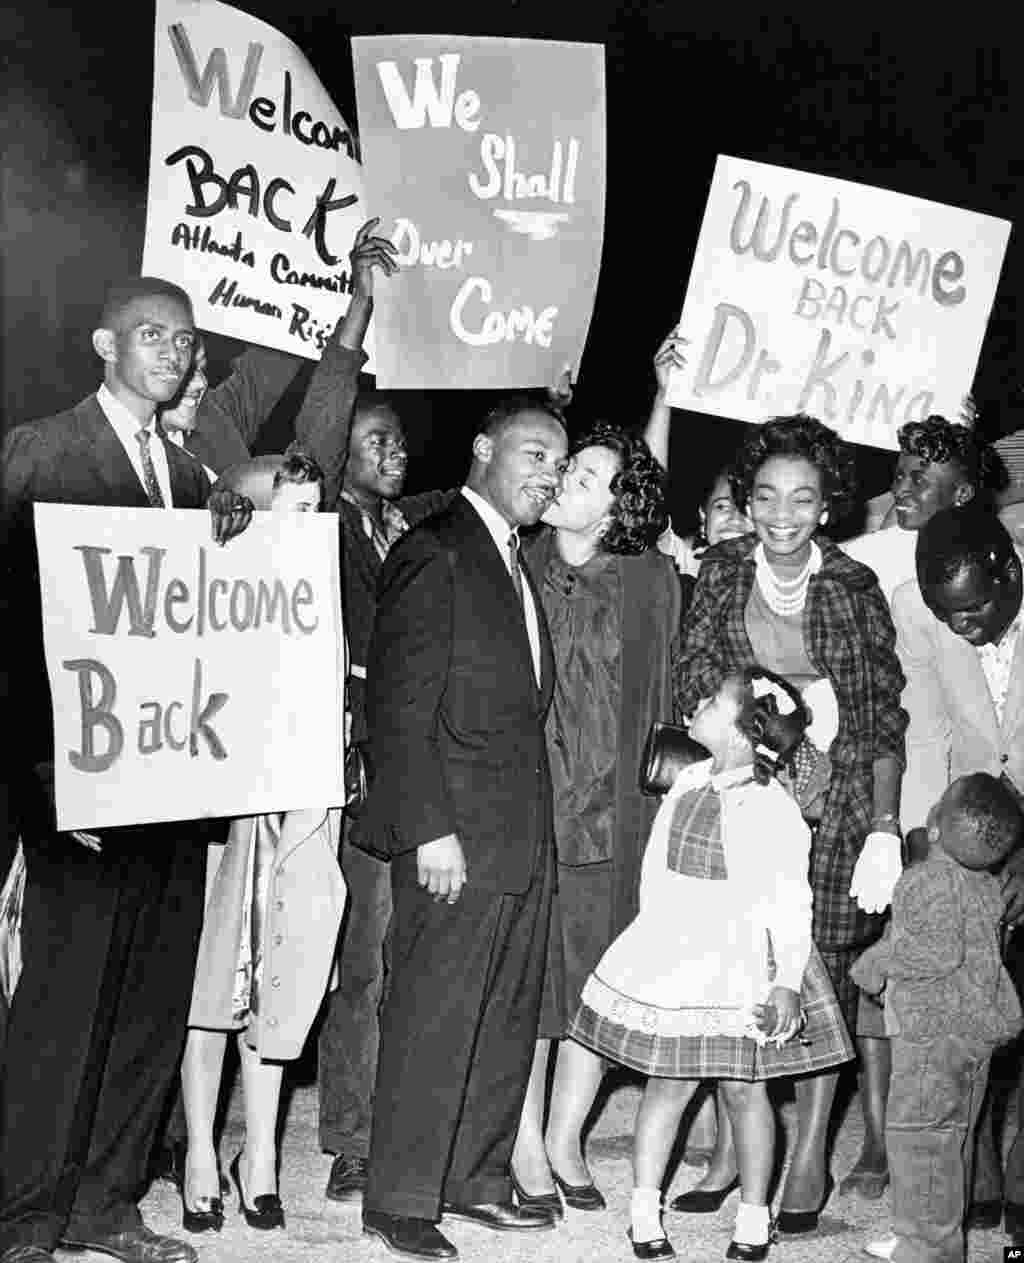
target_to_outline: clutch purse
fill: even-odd
[[[686,729],[656,720],[652,725],[644,746],[639,774],[639,787],[645,795],[662,795],[670,789],[680,772],[693,764],[710,758],[709,751],[691,738]]]

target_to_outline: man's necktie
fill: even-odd
[[[522,577],[519,563],[518,548],[518,533],[512,532],[508,539],[509,564],[512,581],[521,606],[524,600]]]
[[[150,449],[151,431],[147,428],[143,428],[136,432],[136,438],[139,444],[146,492],[150,503],[154,507],[165,507],[165,501],[158,482]]]

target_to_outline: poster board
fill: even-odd
[[[376,296],[377,378],[380,388],[519,388],[554,385],[567,367],[576,376],[587,336],[600,267],[605,195],[605,105],[603,45],[479,37],[403,35],[352,39],[358,113],[368,204],[396,246],[402,270]]]
[[[41,504],[34,505],[48,674],[53,699],[56,801],[59,829],[83,829],[166,820],[239,815],[342,804],[344,707],[342,618],[337,515],[256,513],[247,531],[224,546],[214,544],[206,511],[111,508]]]
[[[672,406],[752,422],[802,411],[815,415],[851,441],[895,450],[898,427],[936,412],[955,420],[971,387],[1011,228],[1008,221],[865,185],[720,155],[715,167],[680,320],[679,331],[690,340],[686,368],[673,372],[668,399]]]
[[[143,273],[179,283],[193,299],[197,327],[316,360],[347,305],[350,283],[348,255],[358,228],[367,217],[355,138],[301,51],[272,27],[219,0],[156,0],[152,131]]]

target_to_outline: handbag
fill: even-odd
[[[687,767],[711,757],[708,750],[690,737],[686,729],[659,721],[653,721],[642,752],[639,776],[639,788],[645,795],[662,795],[670,789],[679,774]]]

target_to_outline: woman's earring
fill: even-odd
[[[829,514],[827,509],[822,511],[819,518],[819,525],[823,525],[827,522]]]

